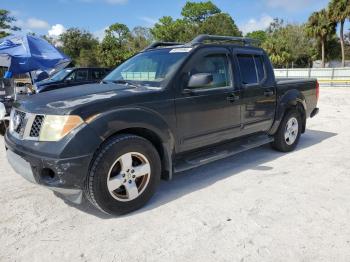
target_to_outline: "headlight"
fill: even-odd
[[[73,130],[83,124],[84,122],[79,116],[71,115],[62,116],[56,115],[46,115],[43,123],[41,129],[40,134],[39,141],[57,141],[61,139],[71,132]]]

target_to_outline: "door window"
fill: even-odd
[[[242,83],[245,84],[257,84],[261,82],[265,77],[265,69],[263,61],[261,56],[259,55],[238,55],[238,60],[241,73]]]
[[[75,72],[75,80],[78,81],[87,81],[88,79],[88,70],[78,70],[76,71]]]
[[[216,55],[210,55],[204,56],[198,59],[195,64],[194,68],[190,72],[190,76],[200,73],[207,73],[213,75],[213,81],[208,85],[203,88],[207,88],[226,87],[231,86],[231,77],[229,63],[227,56],[224,54],[219,55],[215,54]]]
[[[100,80],[105,76],[105,72],[101,70],[93,70],[92,73],[92,80]]]
[[[254,58],[256,65],[257,73],[259,82],[263,81],[265,77],[265,69],[263,61],[262,56],[254,56]]]
[[[257,74],[255,64],[254,59],[252,55],[237,55],[241,74],[242,82],[244,84],[257,84],[258,82]]]

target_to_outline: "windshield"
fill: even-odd
[[[55,81],[60,81],[62,80],[69,74],[74,70],[71,69],[63,69],[52,75],[49,79]]]
[[[104,78],[103,82],[128,83],[133,83],[136,85],[142,85],[152,87],[164,87],[178,67],[189,53],[190,48],[179,48],[175,49],[160,49],[139,54],[131,58],[119,66]]]

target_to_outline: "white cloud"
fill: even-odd
[[[105,27],[105,28],[98,30],[94,32],[93,33],[94,36],[98,38],[99,41],[102,41],[105,36],[106,32],[105,34],[105,30],[109,27]]]
[[[271,16],[264,14],[259,19],[255,19],[253,18],[244,24],[240,25],[239,29],[240,28],[244,34],[246,34],[253,31],[259,30],[263,30],[267,29],[271,22],[273,22],[273,18]]]
[[[66,28],[61,24],[56,24],[52,26],[50,30],[48,30],[48,35],[51,37],[55,37],[53,38],[57,37],[66,31]]]
[[[43,20],[35,18],[29,18],[25,20],[21,19],[19,19],[14,22],[14,25],[19,27],[24,31],[28,32],[32,32],[32,28],[34,30],[38,30],[47,29],[50,27],[49,23]]]
[[[144,17],[139,17],[139,19],[147,23],[146,24],[145,26],[149,26],[150,27],[157,23],[158,21],[159,20],[150,17],[142,16]]]
[[[311,5],[319,4],[320,0],[275,0],[265,0],[266,4],[270,7],[275,8],[281,8],[288,11],[292,12],[300,10],[310,6]]]
[[[18,27],[23,28],[25,24],[25,23],[22,19],[18,19],[12,24]]]
[[[25,26],[30,29],[46,29],[50,27],[48,23],[47,21],[46,23],[46,21],[35,18],[30,18],[28,19],[27,20]]]

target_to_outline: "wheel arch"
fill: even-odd
[[[125,134],[134,135],[141,137],[151,142],[152,144],[156,149],[159,155],[161,160],[162,172],[162,178],[165,180],[170,180],[172,177],[172,158],[168,151],[167,145],[165,145],[161,138],[158,134],[153,131],[149,129],[138,127],[134,127],[130,128],[122,129],[113,134],[108,138],[104,141],[106,141],[111,138],[116,136]]]
[[[166,180],[171,180],[173,171],[172,161],[175,142],[174,137],[167,123],[159,116],[153,112],[137,109],[133,109],[127,110],[123,109],[110,112],[99,116],[90,123],[90,125],[101,139],[101,143],[95,152],[98,152],[103,145],[112,138],[119,135],[126,134],[139,136],[151,142],[158,152],[161,159],[162,173],[162,178]]]
[[[269,132],[270,135],[274,135],[277,131],[281,122],[282,122],[283,118],[288,111],[293,110],[297,110],[300,114],[302,121],[302,133],[304,133],[306,128],[306,113],[307,107],[306,103],[305,98],[302,93],[298,90],[297,89],[294,89],[287,91],[284,95],[279,98],[277,102],[277,107],[275,115],[275,120]]]

